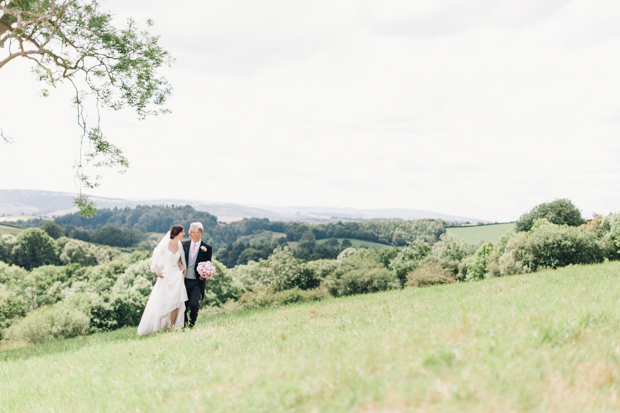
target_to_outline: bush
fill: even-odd
[[[559,225],[578,226],[586,223],[581,217],[581,213],[569,199],[559,199],[552,202],[541,204],[533,208],[530,212],[523,214],[515,224],[515,231],[519,232],[524,231],[528,231],[533,227],[535,219],[545,219],[554,224]]]
[[[407,277],[407,282],[406,287],[423,287],[441,284],[449,284],[457,281],[453,278],[454,274],[450,269],[444,268],[440,263],[436,262],[430,264],[424,265],[410,273]]]
[[[23,298],[18,295],[14,292],[8,291],[0,291],[0,339],[3,339],[3,330],[7,329],[17,318],[26,316],[26,304]]]
[[[613,256],[609,258],[615,259],[620,258],[620,214],[610,214],[601,220],[601,225],[602,230],[606,233],[604,237],[609,243],[612,247],[612,252]]]
[[[332,297],[326,289],[321,287],[311,290],[302,290],[298,288],[276,292],[270,287],[261,287],[254,291],[244,293],[238,300],[243,309],[252,309],[276,305],[281,305],[299,302],[318,301]]]
[[[90,312],[90,327],[92,331],[102,331],[111,330],[127,326],[138,326],[148,298],[133,290],[129,290],[121,293],[105,294],[100,295],[93,303]]]
[[[60,255],[60,261],[64,264],[69,264],[74,263],[79,264],[82,266],[93,266],[97,264],[96,248],[83,241],[75,240],[71,240],[66,242]]]
[[[605,250],[595,233],[584,228],[580,228],[563,225],[555,225],[543,219],[535,221],[530,232],[519,232],[508,241],[504,254],[499,258],[499,268],[501,275],[510,275],[531,272],[546,268],[555,268],[562,267],[572,264],[589,264],[603,262]]]
[[[341,296],[368,293],[402,288],[400,282],[394,273],[384,268],[377,268],[373,269],[362,269],[350,271],[342,275],[336,284],[336,295]]]
[[[478,280],[483,279],[487,271],[487,267],[490,261],[491,255],[495,249],[492,243],[486,242],[481,245],[476,252],[471,263],[468,267],[467,272],[468,277],[474,280]]]
[[[36,289],[36,306],[53,304],[61,300],[62,297],[61,292],[56,289],[49,291],[56,283],[61,284],[69,280],[76,268],[75,266],[66,267],[62,266],[53,266],[43,266],[36,268],[31,271],[30,276],[34,278]]]
[[[11,258],[12,262],[28,270],[43,265],[55,264],[58,260],[57,246],[52,238],[44,231],[39,228],[29,228],[18,235],[12,250]]]
[[[320,281],[316,276],[313,271],[300,260],[295,258],[288,247],[278,247],[267,260],[260,260],[260,263],[251,262],[246,265],[239,265],[231,270],[231,276],[237,279],[243,284],[245,289],[255,289],[260,286],[270,287],[276,292],[297,287],[301,289],[309,289],[314,288],[319,285]]]
[[[11,253],[14,245],[16,241],[16,237],[10,234],[0,235],[0,261],[11,264]]]
[[[206,280],[205,293],[204,299],[201,303],[201,306],[221,306],[230,300],[238,299],[242,293],[243,287],[240,283],[236,282],[223,264],[214,259],[213,258],[212,262],[216,269],[216,276]]]
[[[441,235],[440,240],[434,244],[431,250],[431,254],[441,260],[450,261],[460,261],[468,255],[472,255],[473,251],[472,252],[473,247],[468,244],[464,241],[459,239],[452,235],[446,233],[446,234]]]
[[[420,241],[399,250],[395,258],[391,262],[389,268],[392,270],[403,285],[406,281],[407,274],[408,274],[419,266],[419,264],[424,258],[430,254],[431,247],[426,243]]]
[[[144,260],[131,265],[120,275],[111,290],[114,293],[122,293],[131,290],[135,291],[144,296],[148,297],[156,281],[156,275],[151,271],[150,267],[149,260]]]
[[[87,295],[80,295],[66,302],[61,302],[51,306],[42,307],[31,312],[24,318],[12,324],[6,331],[6,338],[11,341],[34,343],[46,342],[54,339],[74,337],[80,335],[86,334],[89,330],[90,318],[87,312],[90,305],[90,297]]]

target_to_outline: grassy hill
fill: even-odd
[[[462,239],[468,243],[473,245],[477,245],[482,241],[486,242],[487,241],[495,242],[504,234],[514,228],[515,223],[505,223],[501,224],[492,224],[488,225],[472,226],[448,228],[446,230],[448,233]]]
[[[0,411],[133,412],[203,411],[207,412],[256,411],[484,411],[547,412],[618,411],[620,407],[620,313],[620,263],[616,262],[468,283],[349,297],[308,304],[201,317],[195,330],[137,337],[133,328],[33,346],[0,351]]]
[[[0,224],[0,235],[9,234],[16,235],[23,231],[24,229],[16,227],[9,225],[5,225],[1,223]]]
[[[391,246],[374,242],[354,239],[349,239],[353,247],[358,248],[372,248],[376,250],[379,250],[387,248],[392,248]],[[317,244],[321,244],[329,241],[325,239],[316,241]],[[337,238],[338,241],[341,242],[345,239],[343,238]]]

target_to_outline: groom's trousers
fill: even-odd
[[[199,281],[195,279],[189,279],[185,278],[184,280],[186,289],[187,291],[188,299],[185,303],[186,307],[184,317],[184,324],[188,326],[188,320],[191,328],[195,325],[198,313],[199,307],[199,302],[201,293]],[[189,311],[189,321],[188,319],[188,310]]]

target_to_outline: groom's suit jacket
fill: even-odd
[[[212,257],[212,247],[201,240],[201,243],[197,253],[198,255],[196,261],[196,268],[198,265],[198,263],[202,262],[211,261]],[[182,244],[184,250],[186,263],[189,265],[189,258],[191,241],[183,241]],[[196,271],[197,277],[195,278],[199,281],[201,293],[201,299],[203,299],[205,295],[206,280],[198,275]],[[203,247],[205,247],[207,251],[203,251]]]

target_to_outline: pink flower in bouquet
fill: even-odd
[[[210,262],[212,261],[208,261],[204,262],[201,262],[198,264],[196,269],[199,275],[203,278],[211,278],[216,274],[216,270],[215,266]]]

